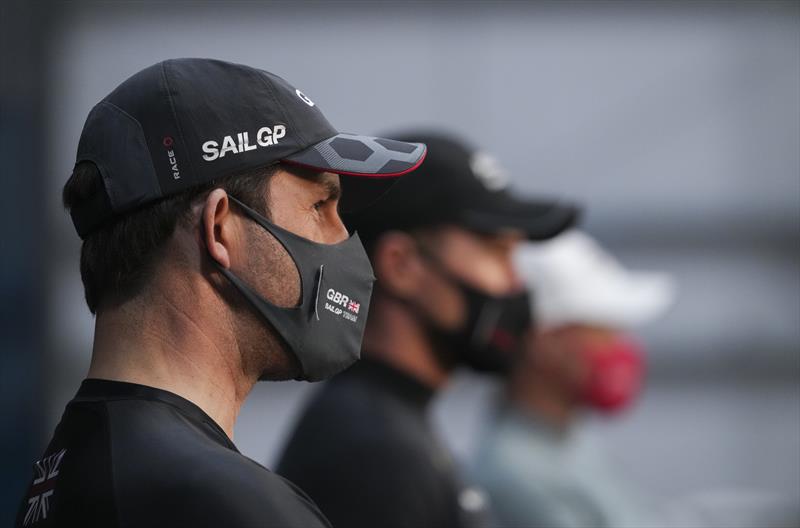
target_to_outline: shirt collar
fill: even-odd
[[[198,406],[192,402],[174,393],[153,387],[134,383],[94,378],[87,378],[82,383],[73,401],[78,402],[84,401],[137,400],[158,401],[174,407],[185,416],[196,423],[206,425],[218,443],[238,452],[238,450],[222,428],[206,413]]]
[[[436,392],[433,388],[425,384],[410,374],[379,360],[362,358],[362,359],[346,371],[345,375],[369,380],[379,390],[390,393],[419,409],[426,409]]]

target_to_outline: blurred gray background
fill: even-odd
[[[800,5],[796,2],[489,3],[405,2],[119,3],[79,2],[28,9],[3,7],[7,36],[3,43],[3,150],[12,163],[2,180],[20,191],[4,198],[3,359],[4,410],[17,426],[6,432],[4,456],[14,461],[3,480],[4,505],[15,504],[28,480],[29,465],[44,446],[64,407],[87,371],[94,322],[83,302],[78,266],[79,240],[60,204],[60,191],[71,170],[81,128],[90,108],[129,75],[161,59],[186,56],[212,57],[258,66],[285,77],[311,97],[339,130],[370,133],[417,125],[453,129],[494,154],[512,174],[520,193],[570,195],[588,206],[584,226],[630,267],[671,272],[679,285],[678,302],[664,319],[641,330],[649,349],[650,379],[643,399],[631,413],[613,422],[591,421],[590,427],[626,476],[662,500],[716,489],[763,490],[800,500]],[[245,454],[269,466],[274,461],[297,411],[314,386],[302,382],[260,384],[243,410],[234,441]],[[433,410],[438,428],[459,455],[467,458],[496,388],[490,379],[461,373]],[[29,58],[21,73],[7,67]]]

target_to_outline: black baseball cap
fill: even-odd
[[[82,238],[120,215],[161,199],[222,177],[281,162],[358,178],[343,178],[343,209],[351,210],[373,199],[389,187],[394,178],[414,170],[422,161],[426,152],[425,145],[360,135],[340,133],[329,123],[312,99],[277,75],[251,67],[217,60],[188,58],[167,60],[146,68],[127,79],[92,109],[88,116],[79,141],[76,163],[91,161],[97,166],[102,177],[105,191],[70,211],[76,229]]]
[[[388,135],[396,140],[403,141],[413,138],[426,144],[428,152],[424,161],[416,171],[398,181],[384,194],[364,209],[344,216],[345,222],[350,230],[358,231],[362,239],[368,242],[388,230],[402,230],[448,224],[458,225],[477,232],[495,234],[510,229],[522,231],[530,241],[550,239],[577,223],[580,211],[578,205],[567,201],[537,197],[522,197],[509,191],[507,172],[492,157],[457,137],[449,133],[411,130]]]

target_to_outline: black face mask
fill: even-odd
[[[423,323],[439,354],[439,359],[447,367],[460,363],[480,372],[507,373],[522,350],[524,334],[533,324],[529,294],[525,290],[505,296],[492,296],[471,286],[445,269],[437,259],[423,250],[423,255],[433,263],[439,274],[443,277],[460,292],[466,304],[466,317],[465,324],[457,330],[445,330],[427,316],[421,316]]]
[[[276,225],[232,196],[228,196],[253,220],[270,233],[282,244],[293,260],[299,272],[301,285],[301,302],[294,308],[279,307],[266,300],[228,269],[216,264],[220,271],[274,329],[278,332],[302,366],[302,375],[296,379],[316,381],[328,378],[345,369],[360,358],[360,351],[373,284],[375,278],[367,255],[357,233],[339,243],[330,245],[317,243],[294,234]]]

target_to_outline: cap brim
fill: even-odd
[[[463,224],[478,231],[494,233],[511,229],[522,231],[529,240],[546,240],[556,236],[575,225],[579,219],[581,210],[577,204],[561,201],[527,200],[515,198],[506,194],[500,198],[473,208],[465,209],[461,214],[461,220]]]
[[[674,301],[675,291],[675,284],[671,277],[663,273],[645,272],[631,272],[627,284],[619,285],[618,310],[613,310],[609,307],[610,316],[617,315],[616,320],[620,326],[631,327],[653,321],[663,314]]]
[[[284,158],[282,162],[324,172],[331,172],[356,178],[346,178],[342,180],[343,191],[339,209],[346,212],[356,211],[370,204],[387,191],[397,178],[418,168],[425,158],[426,146],[421,143],[411,143],[370,136],[341,133]]]
[[[579,322],[623,329],[633,328],[654,320],[664,313],[674,300],[674,283],[667,275],[652,273],[629,273],[625,276],[615,277],[599,277],[577,278],[571,286],[560,286],[564,290],[559,298],[547,305],[542,305],[538,311],[539,321],[544,326],[550,327]]]

